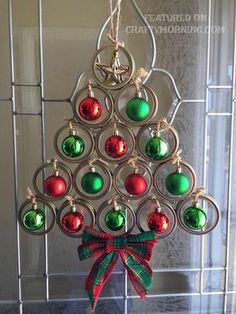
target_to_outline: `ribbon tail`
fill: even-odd
[[[122,250],[120,253],[121,258],[128,273],[128,276],[134,288],[138,294],[141,298],[145,298],[146,295],[152,283],[152,276],[153,272],[150,266],[146,260],[139,256],[135,254],[133,254],[127,251]]]
[[[114,251],[111,252],[102,254],[95,262],[87,278],[85,285],[85,289],[87,290],[88,294],[91,304],[93,310],[94,310],[100,294],[106,282],[109,278],[116,263],[118,258],[118,253]]]

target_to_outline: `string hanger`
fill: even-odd
[[[67,200],[68,201],[71,208],[74,213],[76,210],[75,200],[76,194],[75,194],[72,196],[69,195],[65,196],[66,201]]]
[[[124,47],[124,43],[120,41],[119,42],[118,36],[119,38],[119,31],[121,16],[121,0],[116,0],[116,4],[113,8],[113,0],[108,0],[109,2],[109,7],[110,25],[110,29],[108,34],[107,35],[109,39],[113,42],[115,46],[115,50],[118,50],[118,47],[120,46]]]
[[[136,170],[134,171],[138,171],[139,168],[138,167],[136,164],[136,161],[138,161],[138,156],[134,156],[136,155],[132,156],[127,162],[128,165],[131,164],[131,166]]]
[[[95,158],[89,160],[88,163],[90,167],[94,167],[94,163],[97,161],[98,161],[106,165],[107,167],[109,164],[107,162],[100,158],[95,157]]]
[[[137,72],[137,74],[133,77],[133,81],[135,85],[136,92],[140,92],[140,87],[142,82],[142,78],[146,77],[149,73],[143,68],[140,68]]]
[[[204,187],[201,187],[197,188],[195,192],[192,193],[193,201],[194,204],[198,204],[198,200],[201,195],[205,193],[205,189]]]
[[[38,208],[37,207],[36,195],[35,197],[35,195],[29,187],[27,189],[27,199],[30,199],[34,209]]]
[[[180,164],[182,158],[181,157],[182,149],[179,149],[175,155],[173,159],[172,164],[176,164],[178,169],[181,169]]]
[[[27,198],[30,199],[35,198],[35,196],[31,189],[28,187],[27,190]]]
[[[94,93],[92,87],[93,82],[91,81],[93,80],[89,79],[87,85],[88,90],[88,94],[90,97],[94,97]]]

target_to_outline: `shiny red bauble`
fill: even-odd
[[[159,213],[155,211],[155,212],[150,213],[147,219],[148,226],[149,228],[157,233],[165,233],[169,226],[169,218],[163,213]]]
[[[79,107],[79,112],[83,119],[90,121],[98,119],[100,117],[102,110],[102,106],[101,104],[96,98],[92,97],[88,96],[90,97],[85,98],[80,102]]]
[[[132,195],[141,195],[145,193],[147,187],[147,183],[145,178],[143,175],[136,173],[132,173],[134,174],[130,174],[125,180],[125,188],[128,193]]]
[[[65,214],[62,219],[62,226],[65,231],[69,233],[75,233],[81,230],[83,226],[84,222],[84,218],[82,214],[78,212],[69,212]]]
[[[66,182],[63,177],[55,175],[52,175],[45,179],[43,186],[44,191],[48,196],[53,197],[59,197],[63,195],[66,191],[67,186]]]
[[[108,155],[113,158],[119,158],[123,156],[124,156],[128,149],[128,145],[125,139],[122,137],[118,135],[113,135],[106,140],[105,145],[105,150]]]

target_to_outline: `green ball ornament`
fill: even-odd
[[[29,230],[33,230],[34,231],[39,229],[43,227],[45,223],[45,216],[44,212],[40,209],[29,209],[24,213],[22,221],[25,228]]]
[[[150,104],[143,98],[139,97],[135,97],[128,101],[128,102],[126,106],[126,111],[127,115],[131,120],[136,121],[142,121],[146,119],[149,116],[150,112]]]
[[[99,173],[95,172],[89,172],[82,176],[81,185],[84,191],[90,194],[95,194],[99,192],[100,192],[103,187],[104,181],[102,177]]]
[[[118,231],[124,227],[126,223],[126,217],[124,213],[122,211],[118,210],[111,209],[110,212],[109,210],[105,216],[105,223],[108,228],[113,231]]]
[[[78,157],[84,152],[85,144],[82,138],[76,135],[70,135],[64,139],[61,146],[62,148],[63,153],[67,156],[73,158]]]
[[[169,145],[167,141],[160,137],[155,136],[148,140],[148,141],[145,148],[145,152],[148,157],[152,159],[157,160],[161,159],[169,155],[170,151],[170,149]]]
[[[181,195],[187,192],[190,186],[189,178],[185,175],[183,173],[177,172],[172,172],[174,173],[169,174],[166,179],[165,182],[165,186],[168,192],[174,195]]]
[[[205,212],[200,208],[193,207],[189,207],[184,211],[183,216],[184,223],[185,223],[188,228],[195,230],[199,230],[203,228],[206,225],[207,221],[207,217]]]

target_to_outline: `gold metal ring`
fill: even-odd
[[[78,186],[77,181],[82,179],[80,173],[81,170],[86,167],[90,167],[90,163],[88,162],[84,162],[79,165],[75,170],[73,177],[73,186],[76,192],[80,195],[86,199],[87,198],[92,200],[96,200],[101,198],[107,195],[107,194],[110,190],[112,185],[112,177],[110,172],[103,162],[97,160],[93,162],[92,167],[98,168],[99,169],[100,168],[105,175],[105,177],[104,182],[105,182],[104,186],[101,191],[95,194],[90,194],[82,191],[81,182]]]
[[[83,199],[78,198],[73,200],[73,203],[76,207],[76,205],[83,209],[88,213],[90,221],[89,222],[85,222],[84,226],[89,225],[89,226],[93,226],[95,223],[95,211],[93,207],[92,207],[90,203]],[[67,199],[61,206],[58,210],[57,215],[57,223],[61,231],[68,236],[72,237],[73,238],[79,238],[82,236],[83,232],[83,227],[80,231],[82,232],[71,233],[67,232],[62,226],[61,220],[62,218],[62,214],[69,206],[70,208],[70,203]]]
[[[163,177],[160,173],[162,169],[163,169],[167,166],[172,164],[172,160],[167,160],[159,165],[156,169],[154,173],[154,186],[158,194],[165,199],[171,201],[178,201],[187,198],[193,191],[195,187],[196,183],[196,175],[194,170],[191,165],[187,162],[182,160],[180,162],[180,167],[186,170],[190,179],[191,183],[189,188],[187,192],[180,196],[176,195],[172,196],[171,197],[169,192],[168,194],[168,191],[163,192],[160,188],[161,185],[158,178]]]
[[[114,135],[114,124],[110,123],[103,128],[99,130],[96,136],[95,141],[96,151],[100,158],[108,162],[115,163],[120,163],[126,160],[128,160],[133,153],[135,148],[135,138],[133,133],[129,127],[122,123],[116,123],[116,130],[121,132],[120,133],[122,134],[127,133],[127,137],[123,136],[125,137],[123,138],[129,142],[128,150],[124,155],[124,156],[117,158],[113,158],[108,156],[105,151],[101,150],[101,146],[100,142],[104,134],[105,135],[107,139],[108,137]],[[111,132],[108,132],[110,128]]]
[[[116,235],[126,235],[132,232],[136,222],[136,217],[134,212],[131,206],[129,206],[128,202],[122,199],[118,198],[114,201],[116,202],[116,206],[120,206],[122,207],[127,211],[126,216],[127,217],[128,212],[130,216],[127,220],[130,224],[131,225],[127,228],[126,228],[125,232],[121,233],[116,232],[115,231]],[[105,221],[104,220],[105,217],[104,214],[106,211],[106,209],[112,209],[112,206],[114,206],[110,200],[108,200],[101,204],[97,211],[96,218],[96,224],[99,230],[103,232],[110,233],[110,231],[105,229],[101,220]]]
[[[76,163],[85,161],[86,160],[92,155],[94,148],[94,138],[91,132],[88,128],[77,123],[78,122],[71,121],[72,126],[76,128],[81,132],[87,135],[89,139],[90,140],[86,141],[86,146],[90,145],[89,146],[86,153],[84,152],[78,157],[72,158],[68,156],[67,156],[61,151],[59,142],[61,134],[62,134],[64,130],[69,129],[68,123],[60,128],[56,133],[54,137],[54,147],[56,152],[59,157],[65,161],[72,163]]]
[[[92,90],[96,90],[96,89],[100,91],[106,96],[103,101],[109,100],[108,101],[106,105],[105,103],[107,112],[106,116],[102,119],[98,118],[99,122],[93,121],[88,121],[86,120],[82,117],[81,116],[78,111],[78,100],[84,92],[88,91],[88,87],[85,87],[79,90],[74,97],[73,106],[73,110],[75,118],[82,124],[86,126],[88,126],[92,128],[98,128],[102,127],[108,123],[112,117],[113,116],[114,108],[114,101],[112,96],[106,89],[101,87],[101,86],[93,84],[89,85],[91,86]]]
[[[140,85],[140,90],[141,94],[142,92],[146,94],[147,95],[148,103],[149,101],[151,107],[151,111],[148,116],[147,118],[146,118],[142,121],[134,121],[129,118],[125,113],[125,115],[121,114],[120,110],[119,109],[119,100],[122,94],[128,88],[132,87],[134,90],[134,97],[136,91],[134,83],[130,83],[121,90],[118,93],[115,99],[115,109],[117,117],[124,123],[129,125],[136,126],[140,126],[144,125],[150,121],[156,114],[158,109],[158,100],[156,95],[152,89],[144,84]]]
[[[35,195],[34,198],[36,202],[41,204],[46,207],[46,209],[50,211],[51,215],[52,216],[51,221],[43,231],[36,231],[30,230],[24,226],[24,225],[22,222],[22,217],[26,208],[28,207],[28,205],[32,204],[32,200],[30,199],[26,199],[24,203],[20,206],[18,213],[18,220],[23,230],[32,235],[39,236],[45,235],[46,234],[52,230],[55,224],[56,220],[56,207],[54,203],[47,201],[39,196]]]
[[[98,84],[107,89],[115,90],[119,89],[123,87],[130,81],[134,74],[135,69],[135,65],[134,60],[131,54],[124,48],[119,45],[116,51],[114,45],[107,45],[98,49],[92,58],[92,69],[94,77]],[[101,63],[98,59],[99,55],[106,50],[112,50],[113,55],[111,58],[110,64],[105,64]],[[127,64],[123,65],[119,64],[119,53],[122,53],[127,59]]]
[[[67,179],[67,187],[64,193],[59,197],[54,198],[54,197],[47,196],[44,192],[39,189],[37,181],[39,175],[42,170],[42,173],[45,169],[54,167],[54,163],[53,160],[44,163],[39,167],[36,170],[33,177],[33,186],[36,193],[36,194],[40,195],[41,198],[47,200],[58,200],[62,199],[68,194],[69,194],[72,189],[72,173],[69,167],[65,164],[61,162],[57,161],[57,166],[58,170],[62,171],[65,175]]]
[[[160,201],[155,198],[151,197],[150,197],[140,204],[137,210],[137,212],[136,217],[137,215],[136,222],[138,227],[141,232],[147,231],[150,229],[144,227],[143,224],[144,220],[143,215],[145,213],[149,210],[153,208],[153,210],[156,210],[157,206],[157,202],[158,200],[158,205],[160,205],[161,213],[165,213],[168,216],[170,223],[171,221],[170,225],[166,231],[167,232],[161,233],[156,233],[156,237],[159,238],[164,238],[168,236],[175,230],[177,223],[177,218],[174,210],[171,205],[163,201]]]
[[[124,167],[130,166],[125,162],[119,165],[115,170],[113,174],[113,185],[118,194],[126,199],[133,200],[137,200],[144,197],[144,196],[148,194],[152,187],[153,183],[152,173],[149,167],[141,161],[135,161],[135,165],[137,166],[137,169],[142,169],[145,177],[145,175],[146,174],[147,176],[147,187],[145,192],[141,195],[131,195],[126,192],[122,191],[118,183],[118,176]],[[126,173],[127,175],[128,177],[128,173]]]
[[[168,128],[164,128],[160,129],[160,132],[165,132],[170,134],[173,139],[173,146],[171,151],[169,155],[163,158],[156,160],[153,159],[147,156],[143,151],[140,145],[141,145],[140,140],[142,135],[146,130],[147,129],[151,129],[155,130],[156,127],[158,122],[153,122],[151,123],[150,123],[141,127],[138,132],[136,138],[136,148],[141,156],[146,160],[154,163],[167,161],[171,159],[177,153],[179,146],[179,137],[177,132],[175,128],[170,125],[168,125]]]
[[[186,208],[186,204],[191,201],[194,201],[193,195],[192,195],[185,199],[179,202],[176,208],[176,210],[178,222],[183,229],[189,233],[193,234],[194,235],[201,235],[206,234],[213,230],[217,225],[219,221],[220,217],[220,213],[219,208],[217,204],[213,198],[209,195],[204,193],[200,195],[199,194],[199,199],[202,199],[212,205],[214,212],[214,219],[213,223],[202,230],[194,230],[190,228],[184,223],[183,216],[183,212]]]

